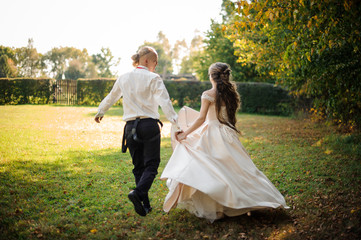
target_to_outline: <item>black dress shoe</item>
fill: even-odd
[[[144,207],[144,208],[146,212],[146,214],[150,213],[152,211],[152,207]]]
[[[146,211],[139,197],[136,193],[135,191],[131,191],[128,195],[128,197],[133,204],[134,206],[135,211],[141,216],[146,216]]]

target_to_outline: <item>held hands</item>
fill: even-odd
[[[95,117],[94,121],[95,120],[97,123],[101,123],[99,122],[103,119],[103,115],[102,117]]]
[[[186,139],[187,135],[186,136],[185,132],[181,131],[180,132],[176,132],[176,138],[178,142],[179,140],[179,142]]]

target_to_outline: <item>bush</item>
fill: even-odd
[[[286,90],[278,86],[272,84],[266,83],[259,83],[245,82],[243,83],[237,83],[237,89],[241,97],[242,106],[241,109],[242,112],[251,113],[257,113],[277,115],[290,115],[293,111],[292,112],[293,106],[292,108],[293,103],[292,99],[289,94]]]
[[[240,93],[242,103],[241,112],[280,115],[288,115],[292,113],[293,105],[293,101],[288,92],[284,88],[267,83],[260,83],[244,82],[242,83],[236,83],[238,92]],[[205,82],[183,81],[181,82],[169,81],[164,81],[174,106],[182,107],[182,106],[186,105],[193,108],[199,108],[201,103],[200,99],[203,91],[211,88],[211,82]]]
[[[168,91],[173,104],[175,106],[181,107],[185,105],[194,108],[199,108],[201,103],[200,101],[201,97],[201,94],[206,90],[210,88],[211,88],[211,86],[210,82],[187,81],[164,81],[166,87]]]
[[[241,111],[248,113],[255,113],[279,115],[289,115],[292,111],[292,99],[286,90],[278,86],[267,83],[236,83],[238,91],[241,97],[242,105]],[[199,108],[201,104],[201,94],[206,90],[211,88],[211,82],[183,81],[164,81],[166,87],[169,93],[171,99],[174,106],[178,107],[187,106],[194,108]],[[83,105],[90,105],[97,106],[105,96],[110,92],[115,82],[115,79],[79,79],[77,93],[78,104]],[[121,101],[117,101],[116,105],[121,105]]]
[[[78,79],[77,86],[77,94],[78,104],[81,105],[93,105],[91,106],[99,105],[102,100],[106,97],[111,90],[116,80],[117,79],[111,78],[103,78],[101,79]],[[121,103],[119,101],[114,105],[120,105]]]
[[[55,81],[54,79],[44,78],[0,78],[0,105],[9,104],[48,104],[51,98],[53,90],[52,88]]]
[[[242,104],[241,111],[248,113],[254,113],[280,115],[288,115],[292,112],[294,100],[289,96],[288,91],[278,86],[267,83],[255,83],[245,82],[243,83],[236,83],[238,91],[241,97]],[[22,78],[10,79],[0,78],[0,104],[25,104],[29,103],[38,104],[48,104],[54,91],[53,87],[56,80],[53,79],[28,79]],[[199,108],[201,104],[201,94],[206,90],[212,87],[210,82],[186,81],[164,81],[166,87],[168,91],[174,106],[179,107],[188,106],[194,108]],[[116,80],[113,78],[104,78],[102,79],[78,79],[77,84],[77,100],[79,105],[85,105],[98,106],[111,90]],[[122,105],[122,101],[118,101],[115,105]]]

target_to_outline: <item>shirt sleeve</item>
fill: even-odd
[[[167,90],[162,79],[158,76],[154,78],[153,77],[151,84],[151,90],[157,102],[161,107],[168,120],[173,124],[177,124],[178,116],[174,110],[174,109]]]
[[[98,108],[98,112],[95,117],[100,117],[104,116],[105,112],[108,111],[111,106],[119,100],[122,95],[122,93],[120,87],[118,83],[120,81],[119,78],[118,78],[113,87],[110,93],[103,99]]]

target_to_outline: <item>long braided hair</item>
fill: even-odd
[[[226,125],[230,127],[236,131],[239,132],[236,128],[236,113],[240,105],[240,98],[238,92],[237,92],[235,83],[230,80],[231,76],[231,70],[229,65],[225,63],[217,62],[212,64],[209,68],[209,74],[210,76],[216,84],[216,95],[215,102],[216,114],[218,119],[221,123]],[[221,113],[221,106],[226,106],[227,117],[228,119],[224,118]]]

